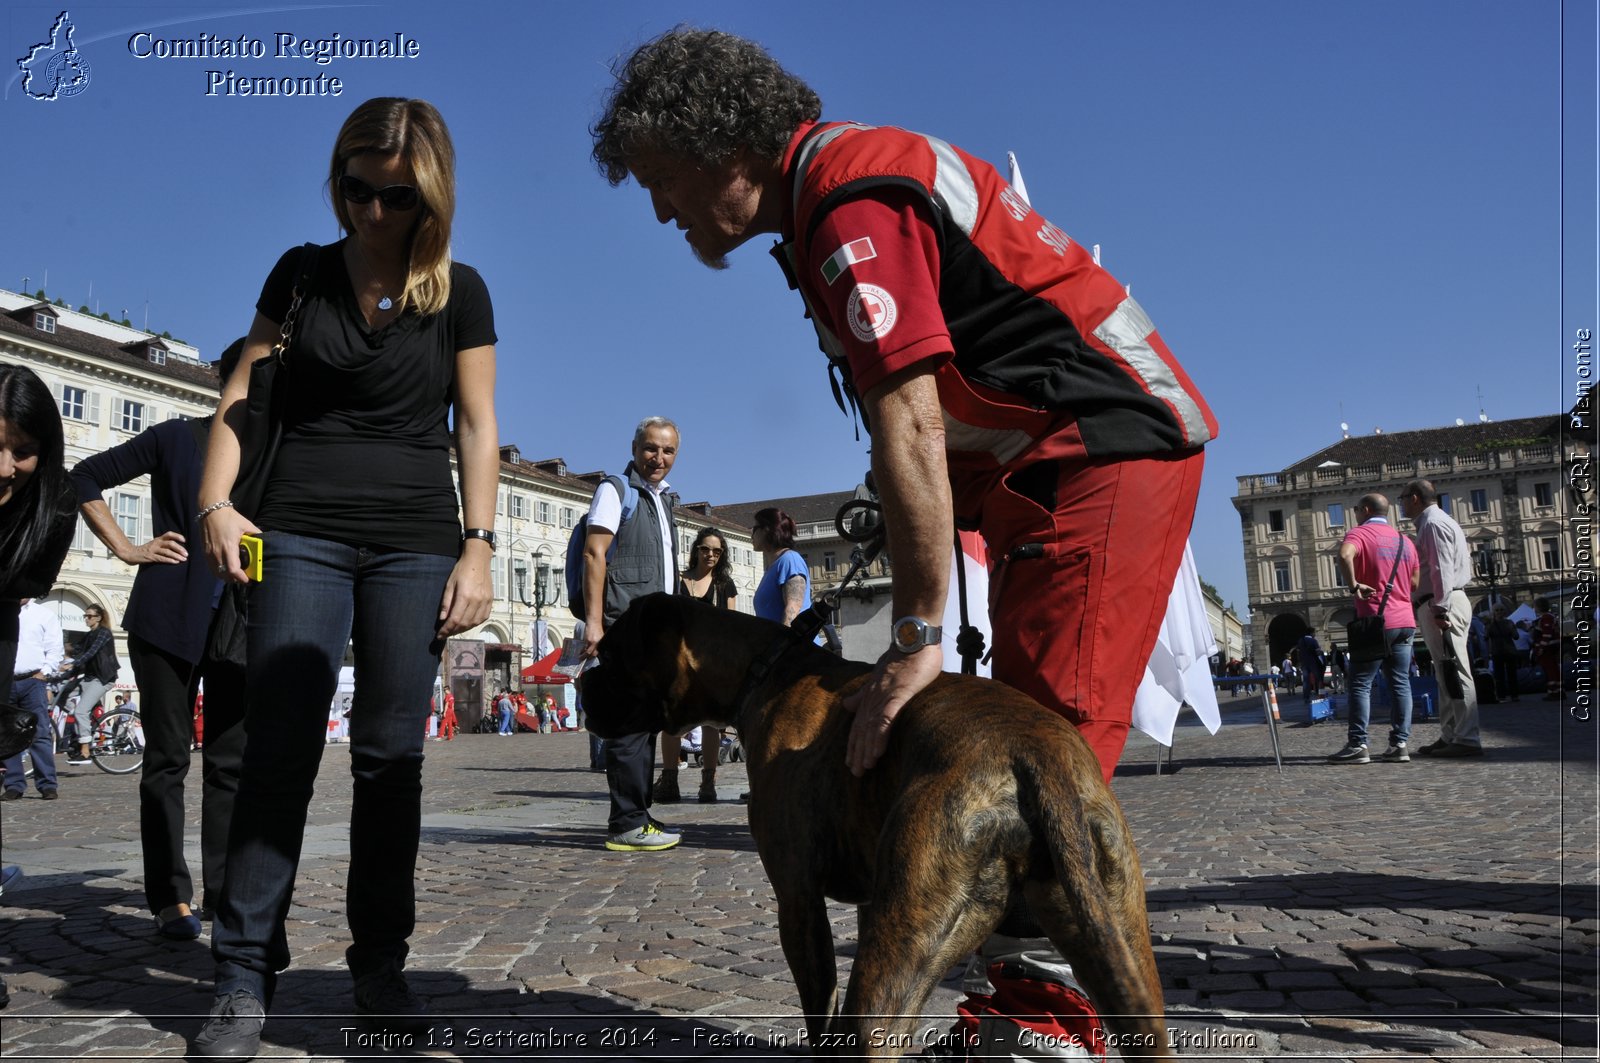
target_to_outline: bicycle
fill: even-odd
[[[49,707],[48,718],[51,732],[54,737],[54,755],[59,758],[71,755],[76,748],[75,738],[69,736],[68,728],[71,717],[70,707],[57,704],[57,697],[53,691],[47,695],[47,703]],[[23,775],[25,779],[34,777],[35,768],[31,746],[20,754],[23,759]]]
[[[94,726],[90,745],[91,759],[100,770],[116,775],[124,775],[140,770],[145,752],[145,742],[139,712],[122,708],[106,712]]]

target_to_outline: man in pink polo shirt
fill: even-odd
[[[1384,616],[1385,656],[1364,660],[1349,659],[1349,725],[1347,745],[1329,757],[1329,763],[1369,763],[1368,730],[1372,684],[1381,667],[1388,680],[1391,697],[1391,722],[1388,748],[1380,759],[1390,762],[1408,762],[1412,703],[1409,674],[1416,625],[1410,599],[1418,581],[1418,556],[1410,540],[1388,521],[1390,503],[1384,495],[1376,493],[1365,495],[1354,508],[1359,524],[1350,530],[1338,549],[1338,563],[1353,594],[1356,617]]]

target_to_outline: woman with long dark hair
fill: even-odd
[[[677,593],[723,608],[734,608],[737,592],[732,578],[730,554],[722,535],[715,527],[707,526],[698,532],[689,553],[689,564],[679,576]],[[654,801],[670,803],[682,799],[677,776],[682,754],[682,735],[661,734],[663,766],[652,795]],[[721,730],[707,724],[700,728],[701,748],[701,782],[697,796],[701,803],[716,802],[715,775],[721,743]]]
[[[350,714],[350,765],[354,778],[346,913],[352,941],[346,952],[357,1012],[398,1034],[427,1030],[428,1020],[403,971],[415,922],[415,867],[419,841],[424,721],[445,638],[483,623],[493,600],[489,575],[499,454],[493,397],[496,339],[488,290],[475,270],[450,260],[450,236],[455,200],[453,144],[441,115],[425,101],[381,97],[358,106],[337,135],[326,184],[344,239],[320,249],[302,292],[288,355],[283,434],[258,511],[241,514],[228,497],[240,468],[239,425],[254,362],[268,354],[293,303],[304,257],[299,247],[285,253],[265,282],[239,367],[224,387],[199,493],[206,549],[219,576],[247,583],[238,553],[242,534],[258,535],[264,542],[264,575],[250,586],[247,638],[246,745],[229,837],[227,875],[215,920],[216,1001],[194,1046],[196,1055],[249,1056],[256,1053],[277,973],[289,965],[285,931],[312,788],[324,747],[326,717],[347,647],[353,643],[357,678]],[[459,461],[461,525],[451,467],[452,426]]]
[[[65,469],[63,432],[59,413],[48,387],[30,368],[0,363],[0,706],[14,701],[34,711],[38,725],[32,749],[36,786],[41,796],[55,797],[57,785],[54,756],[55,736],[49,718],[44,673],[60,661],[28,660],[19,674],[17,656],[21,600],[41,597],[51,590],[71,542],[76,524],[75,496]],[[20,752],[6,760],[3,793],[6,798],[20,797],[26,786]]]
[[[0,605],[14,617],[18,599],[42,596],[51,589],[72,539],[75,527],[76,508],[64,461],[64,441],[60,415],[48,387],[29,367],[0,363]],[[0,678],[0,693],[9,696],[10,667]]]

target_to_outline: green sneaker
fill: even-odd
[[[680,835],[664,831],[652,821],[631,830],[611,835],[605,843],[606,849],[614,851],[657,851],[669,849],[678,845],[681,839]]]

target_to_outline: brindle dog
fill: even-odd
[[[1159,977],[1151,948],[1141,873],[1131,834],[1091,749],[1065,720],[1001,682],[944,674],[898,714],[885,757],[859,780],[844,765],[851,717],[841,700],[862,683],[870,667],[839,659],[769,621],[659,593],[639,600],[604,634],[597,667],[584,674],[581,687],[591,729],[603,738],[655,730],[678,734],[703,723],[737,727],[748,760],[750,829],[778,900],[781,944],[798,987],[812,1045],[823,1053],[897,1059],[912,1042],[915,1018],[943,974],[997,930],[1018,935],[1035,923],[1067,958],[1120,1046],[1141,1046],[1133,1054],[1169,1058]],[[837,971],[825,897],[858,905],[858,947],[842,1010],[837,1009]]]

